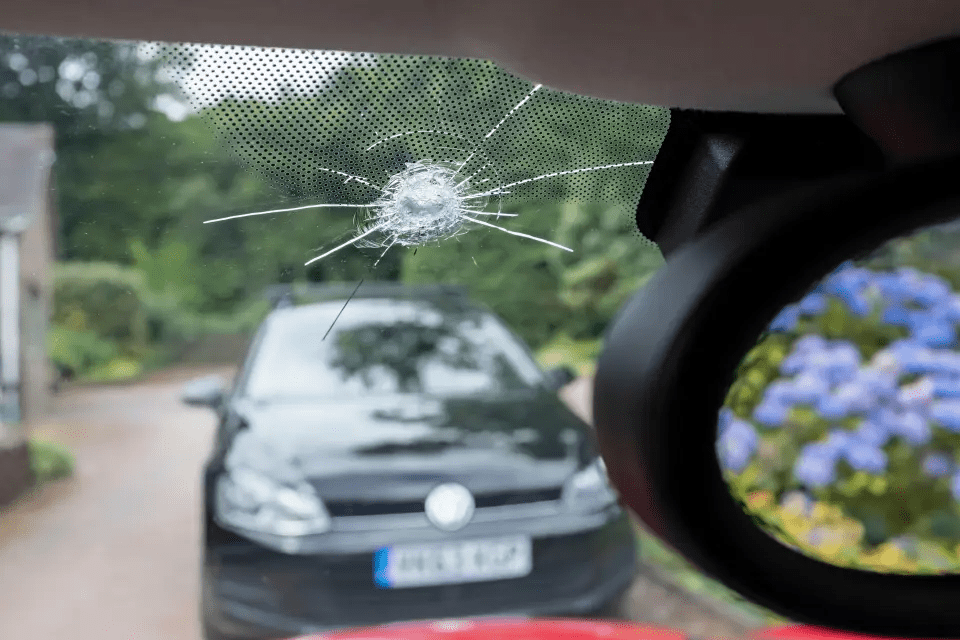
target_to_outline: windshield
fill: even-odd
[[[659,248],[636,232],[635,208],[670,121],[668,110],[568,94],[529,81],[485,60],[176,43],[114,42],[0,35],[0,325],[3,386],[0,454],[0,637],[81,640],[277,638],[396,622],[509,615],[611,617],[674,627],[698,637],[738,637],[772,618],[696,572],[622,511],[597,454],[590,424],[592,377],[604,332],[616,313],[664,262]],[[452,299],[426,287],[459,289]]]
[[[503,393],[532,387],[544,381],[535,362],[525,353],[522,345],[493,316],[470,309],[445,314],[432,304],[387,300],[354,300],[346,317],[341,317],[327,334],[327,329],[344,304],[329,303],[278,312],[269,319],[241,393],[255,400],[307,399],[395,394],[462,395],[485,393]]]

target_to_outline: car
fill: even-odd
[[[201,615],[208,638],[268,637],[405,620],[454,616],[589,614],[614,605],[635,576],[637,549],[632,526],[607,478],[590,429],[557,396],[557,378],[541,370],[524,344],[497,316],[452,288],[365,284],[350,298],[349,288],[319,287],[306,300],[284,297],[263,322],[229,393],[216,378],[189,382],[182,399],[190,405],[214,407],[219,417],[213,453],[205,468]]]
[[[956,77],[956,67],[937,60],[894,66],[904,73],[867,74],[837,90],[840,79],[880,57],[955,34],[960,23],[960,4],[917,0],[778,2],[748,0],[669,2],[450,2],[437,12],[437,3],[284,2],[280,11],[271,3],[202,0],[97,4],[79,8],[63,0],[41,0],[5,6],[5,29],[12,32],[256,45],[489,58],[534,81],[575,93],[671,108],[671,139],[657,156],[644,197],[655,216],[637,216],[638,229],[670,253],[725,217],[729,239],[744,236],[751,226],[724,215],[798,183],[817,181],[842,168],[852,149],[816,148],[829,133],[831,116],[859,129],[881,148],[884,167],[957,152],[955,88],[934,86],[939,79]],[[632,432],[608,439],[610,469],[633,509],[658,534],[715,577],[725,578],[732,588],[787,613],[855,629],[956,638],[955,579],[896,576],[877,586],[872,576],[834,567],[819,570],[829,579],[813,584],[796,568],[799,558],[758,552],[759,545],[747,544],[740,557],[729,552],[734,543],[759,540],[723,527],[717,505],[745,520],[728,506],[728,491],[714,501],[698,477],[694,483],[663,481],[668,472],[679,473],[680,464],[662,464],[667,447],[651,447],[649,434],[672,435],[670,451],[678,454],[699,446],[711,472],[717,463],[705,436],[697,442],[693,422],[675,418],[683,411],[644,414],[648,457],[661,468],[644,469]],[[700,369],[703,375],[687,385],[665,383],[642,400],[677,399],[674,409],[698,405],[703,388],[713,389],[726,371],[716,371],[720,357],[709,347],[647,366],[645,380],[667,380],[679,370]],[[719,327],[717,319],[734,318],[713,342],[718,349],[739,349],[736,325],[747,325],[783,288],[783,281],[768,287],[753,286],[741,299],[711,289],[702,299],[723,307],[703,316]],[[528,637],[561,637],[561,629],[533,620],[511,628],[468,624],[465,634],[454,633],[460,623],[391,629],[401,637]],[[808,256],[837,248],[838,221],[851,211],[839,211],[811,236],[785,232],[785,242],[766,247],[767,257],[793,256],[788,250],[801,247]],[[297,83],[296,72],[276,56],[257,69],[241,70],[267,101]],[[86,73],[75,55],[65,61],[57,89],[65,100],[88,105],[100,75]],[[629,414],[639,394],[629,377],[634,368],[622,367],[607,374],[610,402],[599,404],[611,414]],[[743,256],[729,247],[702,246],[685,264],[667,254],[675,273],[712,275],[703,262]],[[33,69],[11,55],[10,66],[18,79],[3,86],[6,99],[23,88],[52,84],[54,67]],[[650,305],[661,324],[697,337],[671,304],[687,290],[673,285]],[[214,380],[194,384],[193,397],[219,408],[223,429],[239,429],[239,417],[225,421],[230,401]],[[753,174],[731,175],[731,160],[738,155],[743,132],[767,143],[766,152],[752,155]],[[303,199],[305,176],[297,173],[297,155],[272,152],[292,199]],[[632,331],[626,348],[614,345],[629,363],[649,363],[633,350],[671,344],[651,332]],[[752,271],[803,278],[807,265],[803,256],[792,264]],[[898,199],[890,192],[885,197],[853,199],[857,209],[871,213]],[[846,637],[817,628],[793,628],[769,637]],[[66,200],[62,206],[72,226],[96,229],[96,213],[83,220]],[[272,594],[293,601],[315,597],[289,582]],[[369,100],[323,114],[332,117],[357,111],[370,122]],[[221,77],[235,51],[225,47],[208,74]],[[224,469],[230,438],[220,436],[215,458]],[[898,184],[914,205],[928,192]],[[749,572],[771,578],[768,585],[750,590]],[[865,215],[856,222],[866,237],[878,226]],[[433,112],[433,94],[416,99],[416,109]],[[259,123],[266,119],[259,109],[252,139],[266,147]],[[274,87],[262,71],[280,70],[286,77]],[[240,549],[255,542],[220,529]],[[282,137],[303,140],[303,126],[283,130]],[[390,637],[390,630],[358,630],[359,636]],[[695,535],[714,538],[712,546],[690,544]],[[87,239],[71,254],[91,258]],[[288,502],[308,510],[298,493],[287,493]],[[715,436],[715,414],[699,434]],[[99,211],[125,210],[107,198]],[[622,252],[608,262],[630,263],[632,254]],[[109,244],[124,247],[128,238],[116,233]],[[302,156],[318,155],[321,145],[308,145]],[[620,474],[613,453],[630,462]],[[609,626],[597,625],[583,634],[610,632]],[[85,175],[85,188],[96,193],[98,184]],[[383,102],[393,102],[397,95],[389,85]],[[298,122],[318,122],[298,110]],[[858,163],[870,155],[852,148]],[[219,526],[208,514],[208,534]],[[537,157],[525,148],[523,155],[536,165]],[[839,204],[841,191],[824,200]],[[739,566],[724,573],[723,560]],[[649,427],[659,420],[672,430]],[[157,236],[171,225],[164,219]],[[420,410],[414,401],[402,408]]]

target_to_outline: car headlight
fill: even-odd
[[[564,488],[564,499],[572,508],[582,511],[598,511],[605,508],[618,501],[618,496],[608,478],[605,465],[602,458],[598,458],[586,467],[573,475],[567,482]]]
[[[308,484],[302,483],[292,486],[275,481],[260,473],[249,469],[240,468],[232,470],[219,477],[216,490],[216,516],[224,525],[249,531],[284,536],[303,536],[325,532],[330,528],[330,517],[320,498]]]

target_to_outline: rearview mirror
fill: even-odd
[[[847,178],[744,208],[681,247],[621,311],[607,334],[594,382],[594,424],[610,476],[625,501],[647,526],[700,569],[751,600],[793,620],[865,633],[911,637],[957,637],[960,626],[960,475],[960,346],[960,240],[952,242],[960,209],[956,181],[960,157],[853,179]]]
[[[181,396],[181,400],[185,405],[201,407],[217,408],[223,400],[226,393],[226,385],[220,377],[215,376],[202,377],[191,381],[184,386]]]
[[[576,379],[576,374],[571,367],[565,365],[553,368],[546,371],[547,383],[551,389],[558,390],[569,384]]]

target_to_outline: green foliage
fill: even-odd
[[[106,365],[118,356],[118,348],[116,343],[108,339],[101,338],[96,332],[87,330],[83,331],[74,329],[61,325],[53,325],[48,336],[48,354],[51,360],[63,369],[74,372],[85,372]]]
[[[55,269],[53,323],[76,332],[91,332],[103,339],[113,340],[131,350],[145,349],[148,341],[148,324],[147,299],[149,295],[141,272],[110,263],[69,263],[57,265]]]
[[[58,443],[36,439],[31,439],[28,444],[30,463],[35,482],[38,484],[72,476],[74,469],[74,462],[73,457],[68,450]]]

